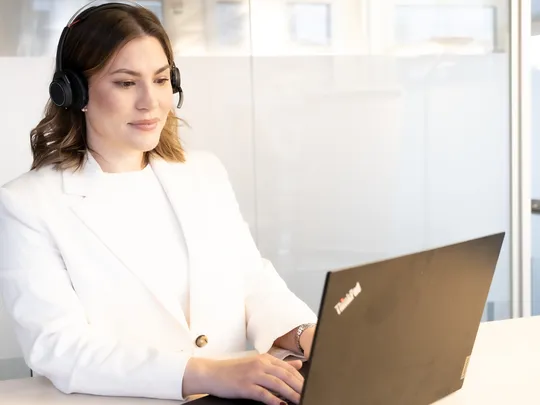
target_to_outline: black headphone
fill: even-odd
[[[97,6],[91,6],[100,0],[94,0],[78,11],[70,20],[62,32],[59,40],[56,57],[56,70],[54,74],[53,79],[49,86],[49,92],[52,102],[59,107],[72,108],[79,110],[86,106],[88,102],[88,86],[87,81],[83,74],[72,70],[63,70],[62,64],[63,48],[71,27],[75,24],[85,19],[96,11],[99,10],[129,7],[143,7],[134,2],[123,3],[117,2],[108,3]],[[181,86],[181,78],[179,69],[176,67],[173,60],[171,68],[171,83],[174,94],[179,93],[179,99],[177,108],[181,108],[183,101],[183,92]]]

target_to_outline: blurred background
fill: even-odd
[[[528,9],[512,6],[510,0],[158,0],[138,2],[154,11],[168,30],[182,76],[185,102],[178,114],[190,124],[179,132],[188,149],[213,150],[226,165],[244,215],[263,255],[271,260],[290,287],[317,312],[326,271],[392,257],[501,231],[507,234],[482,321],[491,321],[539,313],[540,259],[540,225],[533,198],[540,198],[540,160],[522,155],[525,135],[540,149],[540,120],[517,114],[516,97],[529,91],[533,109],[540,100],[540,36],[540,1],[517,2]],[[87,0],[0,0],[0,121],[0,185],[16,177],[30,168],[29,132],[39,121],[47,98],[58,38],[67,21]],[[29,376],[0,303],[0,379]],[[522,68],[518,32],[511,21],[530,27],[526,41],[531,50],[531,69]],[[520,70],[531,77],[515,84]],[[519,127],[515,118],[529,121]]]

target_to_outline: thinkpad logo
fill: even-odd
[[[343,312],[350,304],[360,293],[361,291],[361,287],[358,281],[356,285],[356,286],[349,290],[349,291],[334,307],[338,315],[341,315]]]

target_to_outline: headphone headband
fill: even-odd
[[[111,8],[118,8],[119,6],[142,7],[139,3],[129,0],[120,0],[111,2],[100,0],[94,0],[82,7],[72,16],[63,30],[60,37],[57,49],[56,60],[56,71],[63,71],[63,63],[62,59],[64,45],[69,33],[71,27],[79,22],[84,20],[95,11]]]

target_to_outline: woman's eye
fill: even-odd
[[[136,84],[132,81],[118,81],[120,82],[115,82],[117,86],[121,87],[122,88],[128,88]],[[167,78],[161,78],[156,80],[156,81],[159,85],[163,85],[170,80]]]
[[[135,84],[134,82],[130,81],[119,81],[121,82],[116,82],[116,83],[119,87],[126,88],[130,87]]]

